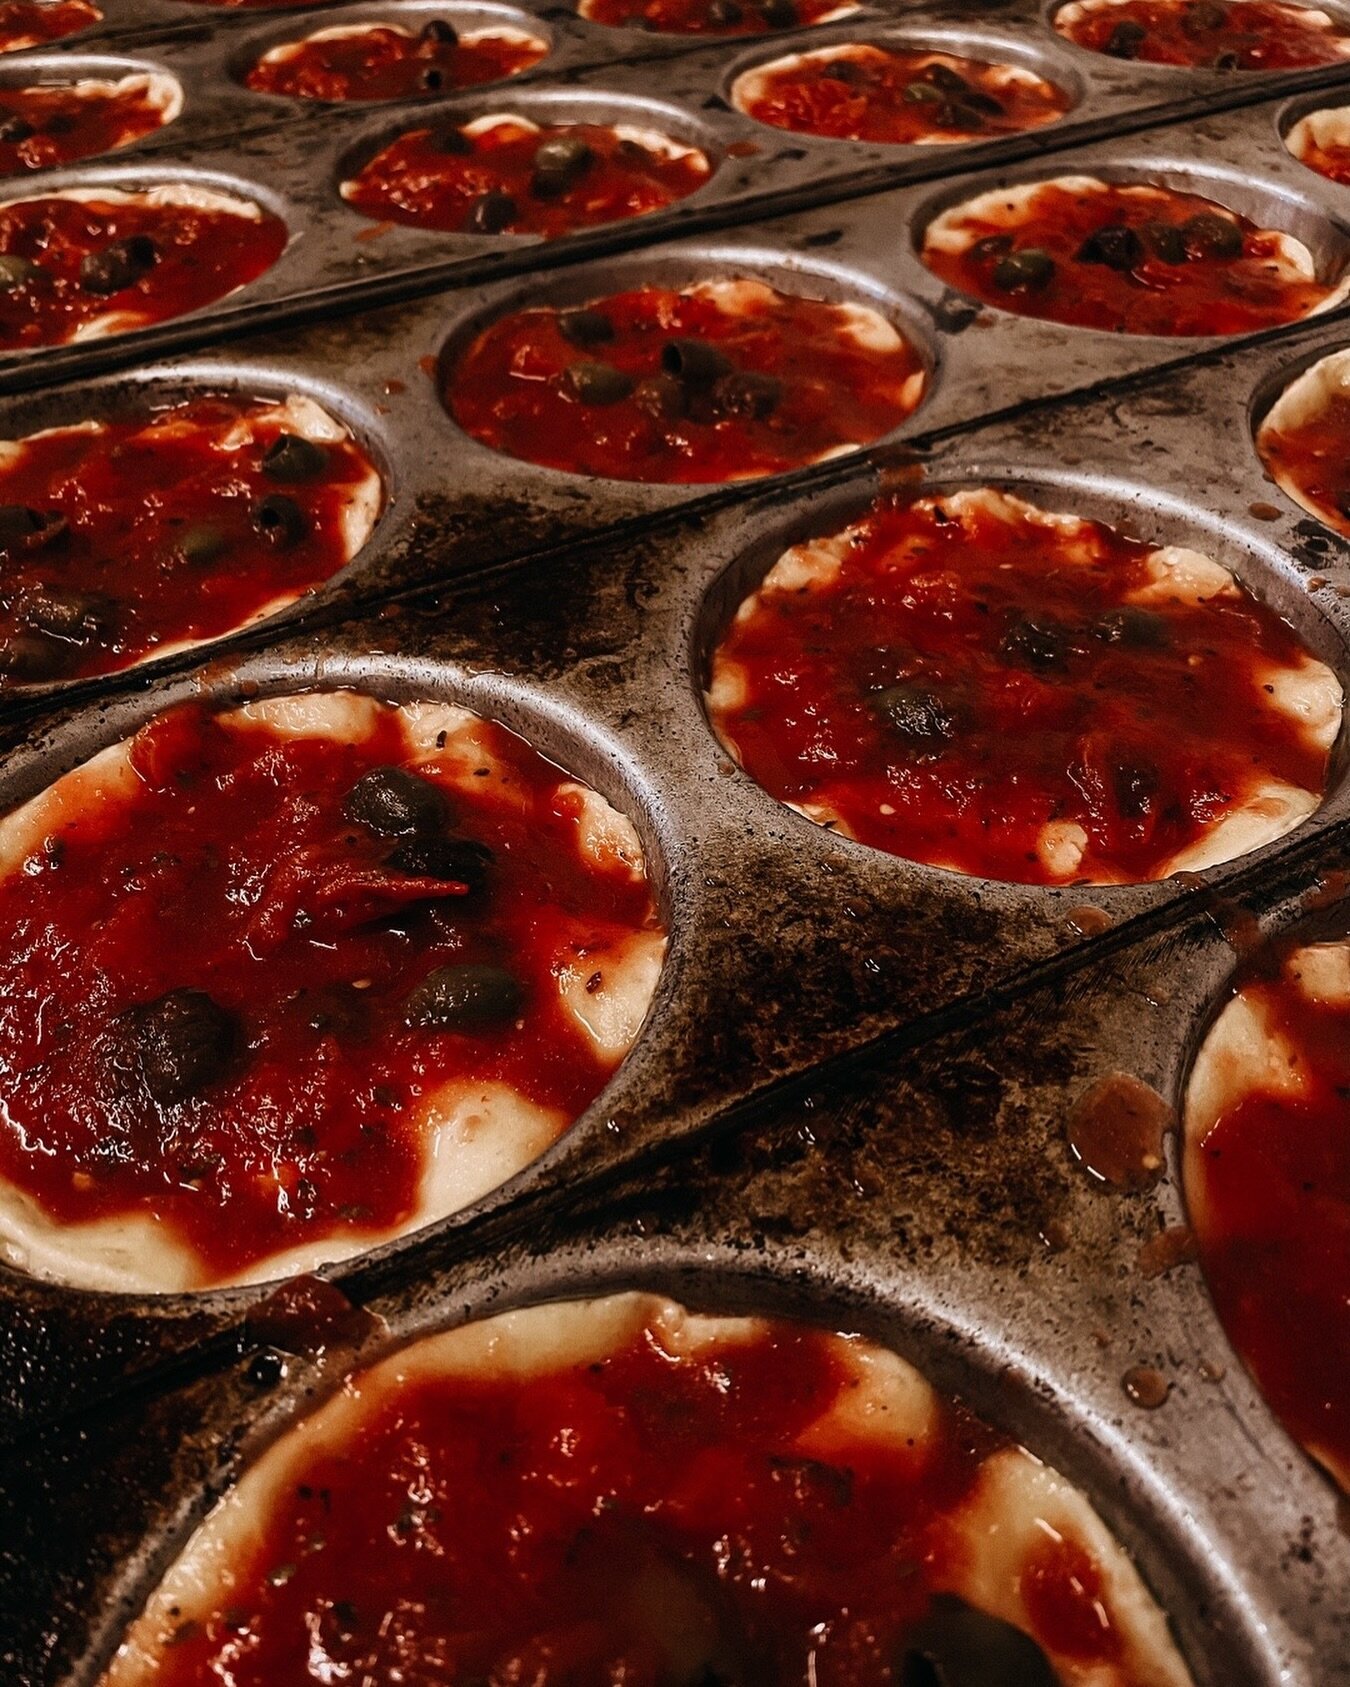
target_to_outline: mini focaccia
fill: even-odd
[[[777,128],[834,138],[889,144],[958,143],[1042,127],[1063,117],[1071,101],[1065,91],[1023,66],[967,58],[920,48],[853,42],[789,55],[745,70],[732,85],[732,103],[749,117]]]
[[[182,91],[176,79],[160,72],[130,74],[113,81],[90,78],[72,82],[0,87],[0,174],[9,175],[59,166],[124,147],[174,120],[182,110]]]
[[[1274,965],[1243,982],[1213,1025],[1196,1058],[1186,1100],[1183,1172],[1187,1204],[1203,1270],[1223,1327],[1274,1411],[1294,1438],[1350,1493],[1350,1083],[1350,941],[1286,948]]]
[[[103,13],[89,0],[0,0],[0,54],[37,48],[84,30],[101,21]]]
[[[1232,71],[1287,70],[1335,63],[1350,55],[1350,35],[1326,10],[1275,0],[1072,0],[1054,13],[1054,27],[1062,36],[1082,47],[1120,59],[1175,66]]]
[[[665,941],[631,822],[501,726],[445,703],[386,704],[339,690],[282,697],[221,712],[183,704],[98,755],[0,822],[0,976],[7,1006],[0,1027],[0,1243],[11,1266],[82,1287],[147,1292],[187,1290],[303,1273],[423,1226],[476,1200],[544,1152],[599,1092],[634,1040],[652,997]]]
[[[1139,882],[1209,866],[1262,846],[1298,825],[1320,802],[1344,709],[1340,685],[1279,616],[1246,592],[1226,569],[1193,549],[1149,546],[1102,523],[1044,510],[999,490],[981,488],[917,498],[883,497],[853,525],[788,549],[739,608],[711,662],[707,702],[717,733],[748,774],[779,800],[838,833],[911,860],[1002,881],[1049,884]]]
[[[797,27],[822,24],[846,17],[858,9],[857,0],[578,0],[577,13],[588,22],[664,33],[730,36],[763,34]]]
[[[0,351],[63,344],[129,331],[201,308],[248,284],[272,265],[287,244],[286,224],[259,205],[213,189],[177,182],[130,193],[110,187],[72,189],[0,203]]]
[[[458,32],[449,18],[432,17],[416,31],[396,22],[343,24],[274,46],[260,56],[243,79],[253,91],[323,101],[380,101],[434,94],[501,80],[524,71],[546,55],[547,43],[525,30],[502,23]]]
[[[380,513],[381,476],[346,428],[311,399],[292,394],[280,402],[211,394],[110,420],[75,423],[0,444],[0,687],[92,677],[222,636],[279,610],[338,572],[365,543]]]
[[[1111,332],[1171,336],[1216,336],[1246,333],[1298,319],[1341,302],[1350,287],[1350,276],[1323,281],[1308,247],[1286,232],[1258,227],[1248,219],[1206,198],[1150,183],[1105,181],[1089,176],[1067,176],[985,192],[938,215],[924,232],[922,255],[927,266],[952,288],[1017,314]]]
[[[679,289],[650,286],[592,301],[581,308],[536,307],[503,316],[483,330],[449,370],[444,399],[458,425],[482,443],[527,461],[574,473],[662,483],[722,482],[776,473],[862,446],[889,432],[919,407],[927,376],[921,355],[893,324],[868,305],[829,302],[779,291],[757,279],[702,281]]]
[[[516,1311],[420,1341],[356,1377],[267,1451],[189,1539],[113,1659],[100,1687],[275,1687],[306,1659],[310,1679],[385,1687],[404,1682],[619,1683],[640,1687],[816,1681],[842,1687],[957,1681],[988,1687],[1189,1687],[1190,1677],[1140,1576],[1081,1494],[1055,1472],[932,1386],[905,1360],[866,1341],[784,1321],[702,1316],[650,1295],[628,1294]]]
[[[1322,176],[1343,185],[1350,185],[1350,106],[1319,109],[1300,118],[1291,128],[1285,138],[1285,145],[1292,156]]]
[[[493,114],[462,124],[408,131],[381,150],[340,191],[349,204],[369,217],[449,232],[483,235],[512,234],[556,238],[574,231],[662,210],[701,187],[713,171],[705,153],[649,129],[579,123],[541,126],[519,115]]]
[[[1257,433],[1257,447],[1268,473],[1297,504],[1340,533],[1350,537],[1350,349],[1322,357],[1287,386],[1262,422]]]

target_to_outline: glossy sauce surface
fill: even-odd
[[[1069,97],[1044,78],[1009,77],[1007,66],[946,54],[859,44],[798,57],[796,62],[754,73],[755,97],[737,101],[748,116],[777,128],[837,138],[896,144],[936,141],[954,143],[1037,128],[1057,120],[1068,109]]]
[[[11,174],[51,167],[107,152],[132,142],[160,127],[163,119],[159,101],[142,86],[123,90],[104,88],[82,90],[72,86],[35,86],[26,88],[0,87],[0,173]]]
[[[361,1682],[361,1687],[430,1687],[486,1681],[548,1687],[680,1687],[692,1683],[816,1683],[820,1687],[871,1687],[934,1679],[924,1638],[966,1628],[951,1616],[969,1548],[959,1537],[960,1514],[989,1459],[1011,1445],[958,1402],[936,1399],[921,1445],[841,1423],[813,1444],[815,1426],[859,1388],[843,1339],[784,1322],[759,1325],[753,1336],[672,1355],[647,1331],[591,1359],[523,1376],[422,1374],[368,1393],[342,1441],[310,1447],[235,1562],[229,1609],[186,1624],[155,1663],[161,1687],[271,1687],[308,1680]],[[1141,1683],[1105,1603],[1097,1561],[1076,1539],[1048,1530],[1022,1563],[1020,1590],[1034,1638],[1102,1681]],[[1057,1679],[1036,1646],[1019,1639],[1035,1666],[950,1678],[1041,1685]]]
[[[343,191],[348,202],[368,216],[449,232],[480,234],[534,234],[553,239],[569,232],[661,210],[699,188],[711,174],[707,160],[699,151],[670,156],[608,127],[583,123],[538,127],[508,118],[470,135],[454,128],[417,130],[401,136],[374,156]],[[554,172],[540,169],[541,147],[571,147],[581,166]]]
[[[1332,289],[1321,281],[1294,276],[1277,263],[1283,237],[1199,196],[1141,184],[1104,186],[1077,192],[1049,182],[1009,217],[975,214],[965,220],[975,243],[959,254],[925,246],[924,261],[943,281],[965,293],[1015,313],[1099,330],[1169,336],[1238,334],[1302,318],[1327,299]]]
[[[359,32],[326,39],[313,37],[287,48],[284,59],[267,54],[250,68],[244,80],[254,91],[327,101],[380,101],[430,94],[497,81],[515,75],[539,61],[548,51],[544,42],[515,32],[476,31],[456,39],[447,21],[437,30],[426,28],[416,33],[391,25],[373,24]]]
[[[359,740],[286,733],[188,704],[156,718],[130,742],[135,779],[113,799],[61,810],[59,824],[0,885],[0,988],[9,1007],[0,1022],[0,1172],[62,1224],[129,1214],[152,1216],[197,1257],[205,1280],[229,1279],[283,1249],[346,1233],[379,1238],[415,1212],[427,1147],[418,1111],[446,1082],[499,1083],[570,1121],[600,1089],[611,1070],[563,1008],[553,973],[563,953],[592,956],[599,983],[612,945],[656,922],[646,883],[579,852],[582,800],[558,769],[501,726],[479,722],[484,772],[448,787],[430,760],[412,753],[395,709],[386,706]],[[349,813],[358,780],[393,766],[442,791],[416,832],[381,832]],[[414,992],[442,967],[494,969],[465,1012],[428,1020]],[[181,1005],[190,991],[191,1024],[164,1032],[166,997]],[[434,853],[455,846],[449,867]]]
[[[355,489],[371,472],[370,462],[350,437],[310,449],[301,479],[286,476],[286,440],[295,438],[272,404],[213,395],[113,420],[94,429],[70,427],[27,438],[0,458],[0,685],[91,676],[121,669],[167,645],[217,637],[244,624],[267,605],[293,598],[329,577],[348,560],[344,527]],[[265,500],[286,500],[288,525],[273,531],[265,519]],[[280,441],[282,456],[274,469],[264,463]]]
[[[256,219],[221,210],[133,199],[126,203],[31,197],[0,208],[0,255],[21,260],[22,278],[0,290],[0,350],[66,343],[84,326],[109,313],[128,313],[136,319],[122,327],[135,327],[175,317],[204,306],[252,280],[269,268],[287,244],[286,224],[266,211]],[[128,242],[152,242],[153,260],[130,268],[126,284],[109,288],[101,281],[92,289],[82,269],[87,259]]]
[[[814,24],[857,8],[840,4],[840,0],[588,0],[581,12],[589,21],[604,25],[646,29],[659,33],[729,35],[754,35]]]
[[[1241,988],[1268,1026],[1296,1052],[1299,1094],[1246,1090],[1225,1108],[1189,1157],[1188,1195],[1204,1273],[1224,1328],[1275,1412],[1295,1438],[1338,1470],[1342,1484],[1350,1487],[1350,1115],[1350,1004],[1315,1000],[1296,983],[1297,956],[1276,976],[1251,980]]]
[[[88,28],[100,21],[102,14],[89,0],[26,0],[0,0],[0,53],[22,50],[66,37]]]
[[[738,282],[731,293],[649,287],[595,301],[581,312],[536,308],[504,317],[485,329],[450,370],[445,400],[459,426],[494,449],[560,470],[636,480],[696,483],[775,473],[810,462],[842,445],[867,443],[889,431],[916,407],[924,385],[923,362],[910,344],[892,331],[880,349],[859,343],[838,306],[773,290],[761,282]],[[708,348],[717,358],[708,369],[670,373],[671,345],[680,344],[684,365],[696,354],[682,347],[686,340]]]
[[[838,576],[817,588],[763,592],[731,624],[713,664],[713,721],[752,778],[781,801],[821,805],[860,841],[903,857],[1012,882],[1063,882],[1038,848],[1045,827],[1080,827],[1086,838],[1076,878],[1148,880],[1269,777],[1320,792],[1327,777],[1327,753],[1306,744],[1300,725],[1271,707],[1263,686],[1267,663],[1297,662],[1301,648],[1288,625],[1249,596],[1130,605],[1128,596],[1150,580],[1149,547],[1099,523],[1086,524],[1073,540],[1092,554],[1072,559],[1054,530],[1022,513],[1000,517],[973,501],[956,514],[940,500],[881,499],[853,529]],[[720,663],[731,663],[744,682],[733,702],[717,703]]]
[[[1330,394],[1317,414],[1300,425],[1283,430],[1264,428],[1260,434],[1261,456],[1269,469],[1295,484],[1302,502],[1335,529],[1350,537],[1350,395],[1339,392]]]
[[[1056,18],[1056,28],[1076,44],[1117,58],[1184,67],[1255,71],[1274,71],[1336,63],[1345,57],[1350,37],[1313,9],[1267,3],[1263,0],[1123,0],[1074,21]]]

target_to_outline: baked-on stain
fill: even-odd
[[[1126,1371],[1121,1380],[1122,1389],[1132,1403],[1146,1410],[1156,1410],[1165,1403],[1171,1391],[1171,1382],[1154,1367],[1139,1364]]]
[[[1181,1224],[1164,1228],[1142,1245],[1137,1256],[1137,1267],[1142,1277],[1149,1279],[1162,1275],[1185,1264],[1194,1262],[1199,1255],[1194,1234],[1188,1225]]]
[[[1176,1124],[1173,1110],[1158,1092],[1134,1075],[1117,1071],[1098,1080],[1073,1104],[1067,1123],[1067,1142],[1074,1160],[1093,1181],[1127,1192],[1143,1191],[1157,1182],[1165,1167],[1164,1136]]]
[[[250,1344],[278,1349],[289,1354],[318,1357],[334,1347],[353,1348],[383,1331],[383,1321],[351,1301],[338,1285],[309,1273],[283,1281],[247,1313],[243,1338]]]

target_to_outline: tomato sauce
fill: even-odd
[[[860,45],[797,56],[792,60],[751,72],[741,80],[754,85],[753,97],[736,100],[752,119],[786,130],[843,139],[890,144],[962,141],[1035,129],[1058,120],[1070,106],[1068,93],[1042,78],[1009,74],[1010,66],[921,50]]]
[[[892,345],[878,349],[859,343],[840,307],[742,280],[731,297],[696,287],[681,291],[650,287],[607,297],[578,312],[539,307],[504,317],[483,331],[449,373],[445,399],[457,423],[481,442],[519,458],[569,472],[666,483],[718,482],[801,467],[842,446],[866,444],[888,432],[917,407],[924,388],[924,367],[916,350],[897,334]],[[701,367],[698,347],[706,347],[713,360]]]
[[[397,25],[374,24],[357,31],[331,35],[326,32],[270,51],[251,67],[243,80],[253,91],[323,101],[382,101],[435,93],[499,81],[528,69],[547,54],[545,42],[520,32],[483,29],[458,37],[447,20],[434,19],[417,34]]]
[[[1151,580],[1148,545],[1093,522],[1072,543],[1091,547],[1087,561],[1071,560],[1068,544],[1029,511],[1002,517],[971,502],[955,512],[942,500],[880,499],[853,529],[842,567],[832,584],[802,592],[768,591],[730,625],[713,666],[730,660],[746,677],[740,701],[714,708],[715,724],[753,778],[780,801],[826,805],[859,841],[905,858],[1017,883],[1060,882],[1037,850],[1043,827],[1077,825],[1086,836],[1078,880],[1148,880],[1270,777],[1320,794],[1327,778],[1327,753],[1306,740],[1300,725],[1271,706],[1263,685],[1271,664],[1297,664],[1302,649],[1290,627],[1246,595],[1194,604],[1173,599],[1134,608],[1128,597]]]
[[[325,580],[348,560],[344,523],[356,488],[373,471],[366,456],[350,437],[310,449],[302,479],[286,475],[290,434],[271,404],[215,395],[112,420],[95,429],[65,428],[21,441],[11,459],[0,455],[0,685],[87,677],[123,668],[167,646],[219,637],[243,625],[265,608],[297,597]],[[274,531],[265,516],[282,499],[287,529]],[[233,446],[226,440],[243,426],[249,436]]]
[[[269,1687],[311,1679],[393,1687],[395,1683],[666,1684],[678,1682],[817,1683],[819,1687],[873,1687],[896,1680],[939,1681],[925,1638],[958,1632],[964,1544],[955,1525],[988,1457],[1011,1444],[957,1401],[939,1401],[923,1447],[841,1429],[827,1452],[804,1456],[813,1425],[857,1385],[841,1338],[778,1321],[747,1341],[721,1342],[674,1359],[648,1330],[626,1339],[603,1357],[526,1377],[415,1372],[400,1385],[356,1381],[360,1427],[310,1448],[234,1560],[229,1609],[186,1624],[155,1662],[160,1687]],[[1113,1683],[1143,1681],[1120,1661],[1122,1638],[1103,1602],[1098,1564],[1076,1541],[1047,1534],[1020,1583],[1036,1639]],[[959,1680],[1040,1683],[1057,1679],[1037,1645],[1021,1640],[1037,1667],[983,1674],[967,1647]]]
[[[1054,21],[1058,32],[1081,47],[1121,59],[1192,68],[1252,71],[1277,71],[1336,63],[1350,54],[1350,39],[1327,14],[1308,8],[1262,0],[1119,0],[1069,19],[1062,9]]]
[[[712,172],[707,157],[694,149],[673,156],[613,128],[585,123],[539,127],[508,116],[470,134],[459,128],[414,130],[399,137],[370,160],[343,192],[346,200],[369,217],[449,232],[479,234],[534,234],[548,238],[661,210],[702,186]]]
[[[0,87],[0,174],[8,175],[58,166],[125,146],[159,128],[164,120],[161,104],[141,78],[136,78],[132,87],[101,84],[93,87],[65,86]]]
[[[1300,1094],[1246,1093],[1223,1111],[1189,1157],[1192,1215],[1202,1265],[1221,1323],[1276,1414],[1295,1438],[1338,1471],[1340,1482],[1350,1488],[1350,1136],[1350,1005],[1314,1001],[1290,976],[1295,959],[1280,976],[1248,982],[1242,990],[1281,1039],[1297,1051]]]
[[[856,11],[857,5],[836,0],[584,0],[578,10],[585,19],[598,24],[648,30],[659,33],[702,34],[725,36],[756,35],[820,23]]]
[[[1260,434],[1260,452],[1269,471],[1296,486],[1300,501],[1333,528],[1350,537],[1350,394],[1330,393],[1317,415],[1299,426],[1287,430],[1263,429]]]
[[[41,46],[81,31],[102,20],[102,12],[87,0],[0,0],[0,54]]]
[[[1325,178],[1343,185],[1350,185],[1350,127],[1347,127],[1345,139],[1319,141],[1307,134],[1297,148],[1290,147],[1292,154],[1303,164]],[[1350,114],[1343,110],[1338,114],[1350,124]]]
[[[1110,332],[1174,336],[1243,334],[1305,317],[1331,297],[1332,286],[1294,273],[1281,251],[1286,238],[1200,196],[1142,184],[1098,184],[1090,191],[1077,191],[1046,182],[1011,215],[971,214],[962,220],[974,243],[958,254],[925,244],[924,261],[941,279],[960,291],[1017,314]]]
[[[656,920],[647,886],[579,854],[580,799],[556,768],[504,728],[484,722],[484,741],[508,774],[447,785],[431,771],[417,789],[443,792],[414,832],[389,835],[352,816],[353,788],[376,768],[417,768],[393,707],[360,742],[289,736],[190,704],[160,715],[130,741],[135,789],[68,811],[22,868],[0,882],[0,981],[9,1007],[0,1024],[0,1172],[58,1222],[72,1224],[123,1214],[152,1216],[194,1253],[207,1280],[225,1280],[294,1245],[353,1234],[377,1239],[413,1215],[427,1148],[413,1110],[448,1079],[505,1083],[534,1103],[575,1117],[603,1086],[610,1070],[562,1007],[551,968],[572,944],[604,968],[607,947]],[[444,967],[472,968],[476,995],[436,1018],[418,1008],[429,976]]]
[[[0,208],[0,351],[67,343],[96,319],[114,313],[135,319],[117,324],[123,330],[169,319],[210,304],[265,272],[281,253],[288,239],[285,223],[267,211],[255,219],[223,209],[154,203],[139,195],[122,202],[107,200],[78,201],[54,196],[27,198]]]

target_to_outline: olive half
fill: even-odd
[[[445,794],[440,787],[410,771],[393,765],[375,768],[361,777],[349,791],[343,805],[344,816],[376,834],[387,837],[418,837],[434,834],[445,824],[448,812]]]
[[[993,273],[994,284],[1003,292],[1037,291],[1047,286],[1054,277],[1056,268],[1053,258],[1043,248],[1029,247],[1009,253],[997,261]]]
[[[198,1094],[227,1072],[236,1043],[236,1026],[232,1017],[204,991],[180,988],[122,1016],[132,1038],[142,1080],[153,1099],[165,1105],[180,1102]]]
[[[450,964],[435,969],[411,991],[405,1002],[405,1016],[410,1025],[431,1029],[473,1029],[516,1019],[524,1002],[524,992],[518,980],[504,968],[484,963]]]
[[[112,294],[132,285],[157,264],[159,253],[155,243],[148,235],[138,234],[114,242],[96,252],[89,253],[82,259],[79,270],[80,282],[85,291],[100,295]]]
[[[301,436],[283,432],[274,439],[264,453],[261,464],[263,472],[271,479],[283,482],[298,482],[314,478],[324,471],[328,460],[327,453],[321,445]]]

